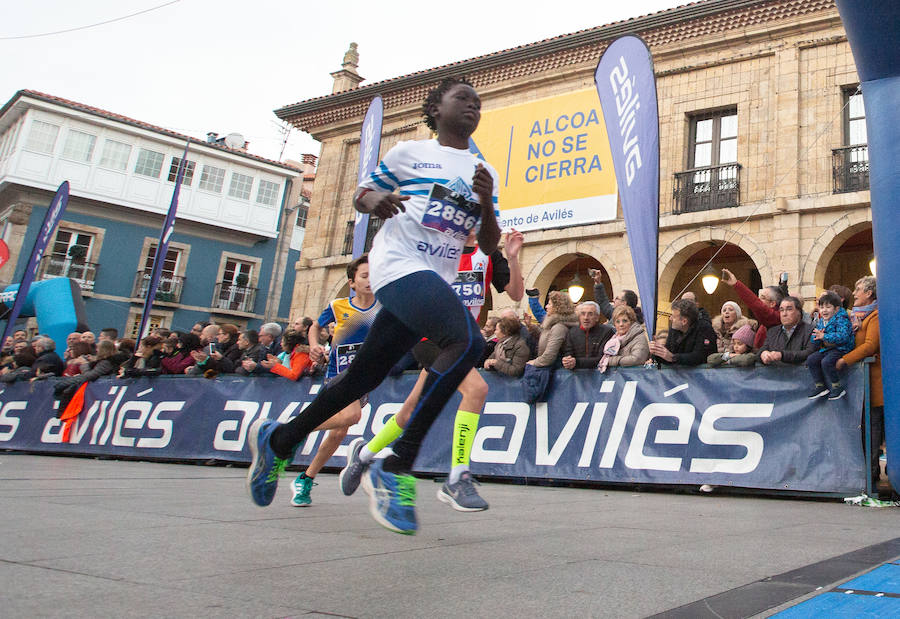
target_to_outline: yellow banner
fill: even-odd
[[[502,227],[524,230],[588,224],[615,219],[616,212],[616,183],[608,139],[600,105],[595,89],[584,90],[494,110],[484,111],[478,128],[472,137],[476,148],[496,169],[500,178],[499,203]]]

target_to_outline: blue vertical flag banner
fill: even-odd
[[[867,2],[837,0],[837,5],[856,64],[864,102],[868,144],[868,159],[874,247],[878,273],[877,294],[879,305],[887,311],[879,312],[880,332],[880,352],[882,360],[885,434],[888,477],[895,490],[900,491],[900,353],[900,319],[893,309],[900,304],[900,278],[896,277],[900,264],[900,246],[897,242],[897,214],[900,203],[900,83],[900,48],[897,44],[897,35],[900,30],[900,2]]]
[[[379,160],[379,155],[383,118],[383,102],[381,96],[375,96],[370,105],[365,116],[361,133],[358,178],[358,183],[362,182],[375,168]],[[352,255],[354,260],[364,252],[369,219],[369,214],[356,212],[353,240]]]
[[[170,239],[174,230],[179,194],[187,163],[187,156],[190,142],[185,144],[184,151],[179,163],[171,202],[161,233],[155,256],[148,286],[138,335],[139,339],[145,337],[155,296],[165,260]]]
[[[659,126],[656,84],[651,54],[643,39],[629,35],[618,38],[606,49],[595,71],[595,82],[607,130],[621,203],[623,209],[638,289],[649,335],[655,333],[657,298],[659,201]]]
[[[8,320],[1,341],[5,341],[14,331],[16,322],[28,295],[29,289],[35,277],[45,250],[66,208],[69,197],[69,181],[64,181],[59,187],[49,206],[36,240],[28,263],[23,273],[11,311],[8,316]]]

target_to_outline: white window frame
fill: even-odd
[[[228,195],[235,198],[249,200],[252,190],[253,180],[253,176],[243,174],[236,172],[232,172],[229,186]]]
[[[47,154],[53,154],[59,135],[60,126],[52,123],[35,119],[32,120],[27,139],[25,140],[24,149],[35,152]]]
[[[196,162],[188,159],[186,160],[182,182],[182,186],[191,186],[194,173],[196,166]],[[173,156],[171,159],[170,168],[167,179],[170,182],[174,183],[177,179],[177,172],[181,161],[181,157]]]
[[[204,164],[201,173],[199,184],[200,189],[216,193],[221,193],[224,185],[224,180],[226,172],[225,168],[220,168],[208,164]]]
[[[257,195],[256,202],[265,206],[276,206],[281,185],[273,182],[262,179],[260,179],[257,190]]]
[[[77,129],[69,129],[67,133],[61,156],[62,158],[83,163],[90,163],[96,143],[97,136]]]
[[[166,156],[162,153],[148,149],[140,148],[134,170],[134,174],[158,179]]]
[[[126,171],[131,154],[132,146],[129,144],[109,139],[105,139],[99,165],[106,168],[119,171]]]

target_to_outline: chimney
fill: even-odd
[[[329,74],[334,78],[333,89],[333,93],[349,90],[356,88],[364,78],[359,75],[356,70],[358,66],[359,56],[357,49],[357,43],[351,42],[348,50],[344,56],[341,70]]]
[[[302,164],[306,165],[315,166],[317,161],[317,156],[312,154],[303,154],[301,157]]]
[[[218,134],[215,132],[209,132],[206,134],[207,138],[207,143],[211,144],[215,144],[217,142]]]

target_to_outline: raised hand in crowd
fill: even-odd
[[[729,286],[734,287],[738,281],[734,274],[730,270],[723,268],[721,278],[720,277],[721,282]]]

